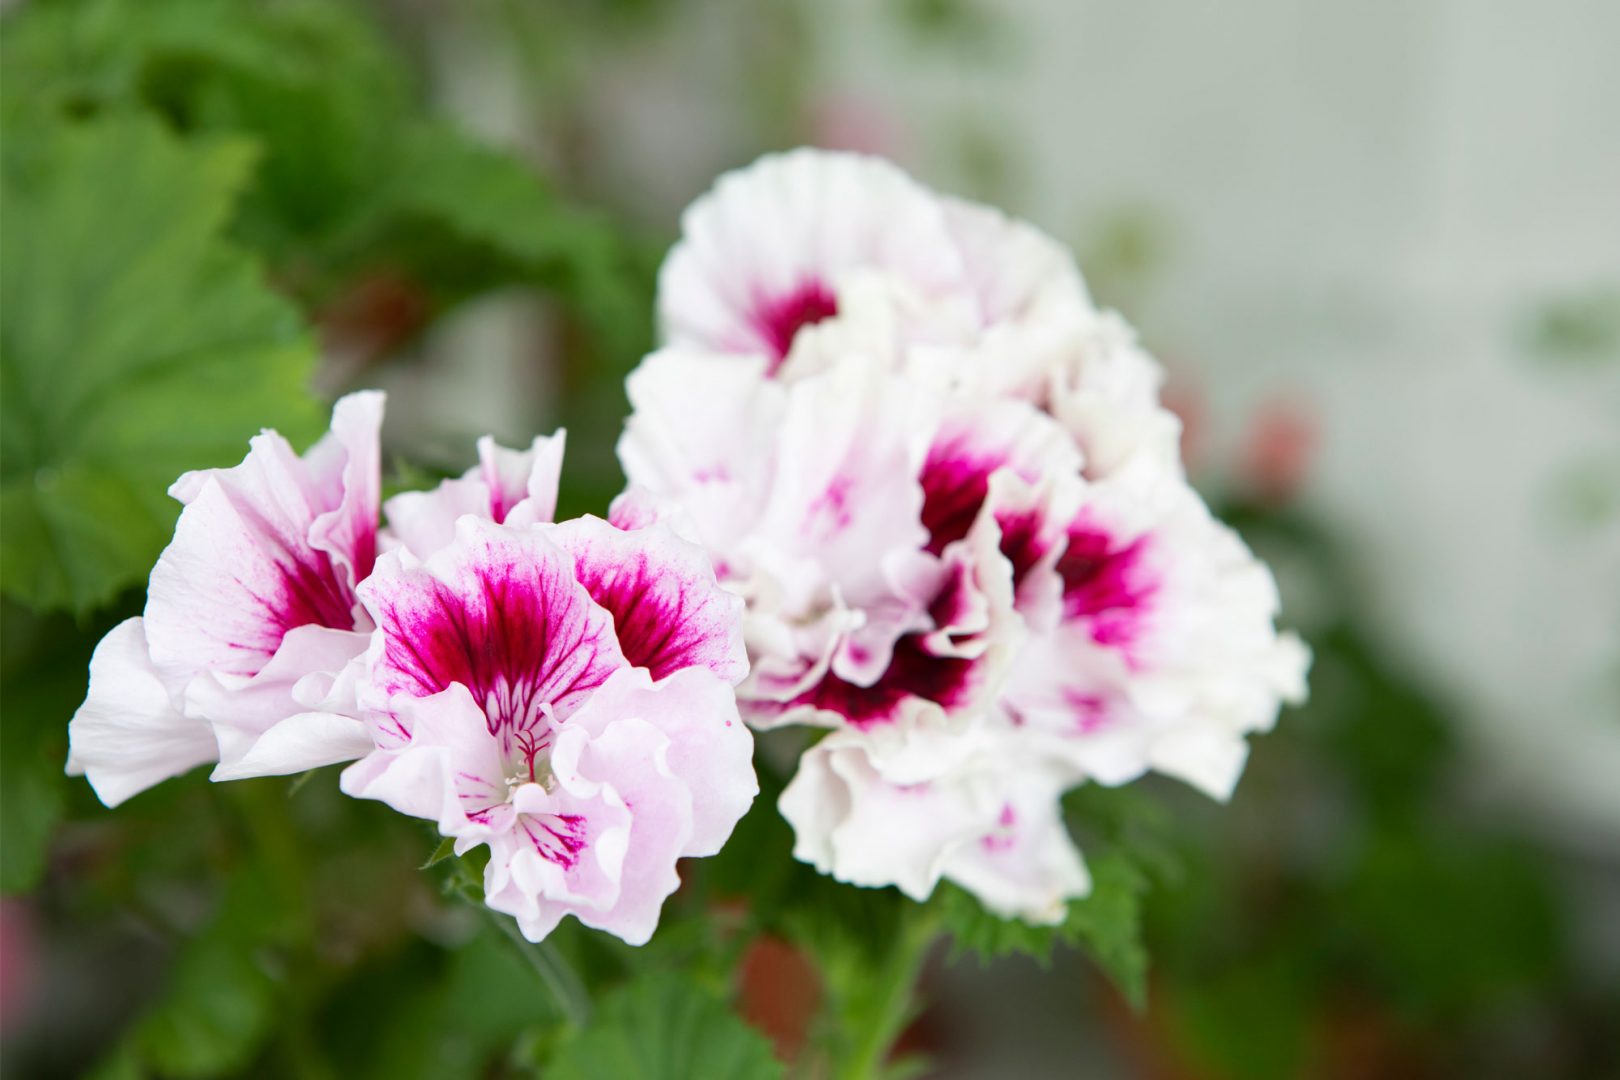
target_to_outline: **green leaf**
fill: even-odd
[[[427,860],[419,868],[425,870],[435,866],[445,860],[454,856],[455,837],[443,837]]]
[[[430,116],[412,86],[411,71],[375,25],[347,4],[321,0],[252,4],[202,0],[64,0],[52,5],[32,5],[8,22],[1,68],[7,116],[71,118],[137,109],[154,111],[183,133],[248,136],[265,151],[233,217],[232,232],[265,258],[281,285],[313,310],[322,310],[372,275],[402,276],[442,306],[488,289],[516,283],[545,287],[584,319],[614,355],[630,359],[651,345],[651,279],[655,262],[630,249],[610,221],[559,199],[536,171],[513,154],[483,144]]]
[[[407,268],[413,278],[430,284],[443,299],[452,300],[510,282],[530,283],[550,290],[587,321],[615,354],[642,353],[651,341],[651,274],[607,219],[561,199],[530,165],[505,151],[484,144],[445,124],[424,120],[402,125],[394,150],[398,156],[387,177],[380,177],[369,212],[355,221],[346,248],[388,252],[390,262]]]
[[[0,893],[12,894],[33,888],[45,869],[48,843],[65,808],[68,779],[64,774],[67,722],[82,698],[86,684],[86,667],[94,640],[61,616],[41,617],[11,603],[0,603],[0,622],[4,659],[0,671],[0,784]]]
[[[1064,922],[1050,926],[1037,926],[1015,919],[1004,919],[985,910],[973,896],[961,888],[942,882],[934,898],[942,921],[954,938],[957,954],[968,953],[985,960],[1012,954],[1024,954],[1046,963],[1056,949],[1065,946],[1081,946],[1137,1009],[1145,1004],[1148,957],[1142,938],[1142,902],[1149,885],[1149,876],[1124,853],[1110,852],[1088,859],[1093,888],[1087,897],[1070,903]]]
[[[39,608],[92,609],[143,578],[171,532],[176,510],[165,490],[181,472],[239,461],[253,432],[270,425],[299,440],[317,431],[318,412],[306,390],[313,350],[293,309],[265,288],[252,261],[220,240],[219,232],[253,164],[253,147],[238,139],[186,144],[149,119],[124,115],[75,126],[55,125],[36,142],[37,156],[7,155],[0,190],[7,239],[0,254],[0,372],[4,387],[0,512],[4,545],[0,582],[5,594]]]
[[[278,892],[257,874],[243,872],[231,882],[211,923],[182,947],[171,970],[163,997],[130,1030],[108,1060],[129,1071],[136,1062],[157,1074],[170,1077],[213,1077],[234,1072],[251,1064],[273,1030],[277,1018],[279,987],[265,953],[280,944],[287,921],[278,909]]]
[[[783,1076],[783,1067],[774,1058],[767,1040],[737,1017],[720,998],[694,982],[675,973],[658,973],[642,977],[604,999],[593,1023],[562,1043],[545,1072],[549,1080],[597,1080],[606,1076],[619,1080],[750,1080]]]
[[[1119,854],[1109,853],[1091,861],[1092,891],[1086,898],[1072,903],[1063,926],[1064,939],[1083,946],[1087,953],[1110,978],[1135,1008],[1142,1009],[1146,1003],[1148,955],[1142,936],[1142,903],[1150,884],[1147,875],[1129,859]]]
[[[50,746],[57,741],[38,737],[39,727],[11,719],[0,728],[4,750],[0,750],[0,893],[11,894],[33,888],[43,873],[48,842],[63,809],[65,780],[62,760],[51,753]],[[9,711],[18,704],[8,692],[6,705],[8,716],[20,716]]]

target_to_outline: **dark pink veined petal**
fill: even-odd
[[[1159,584],[1146,563],[1151,537],[1146,534],[1129,541],[1116,540],[1110,532],[1083,516],[1069,527],[1066,548],[1055,564],[1063,585],[1063,619],[1088,621],[1091,635],[1098,644],[1127,648],[1139,638]]]
[[[958,440],[945,440],[931,447],[920,477],[924,493],[922,519],[929,536],[926,549],[937,556],[949,544],[965,537],[976,520],[988,493],[990,475],[1007,463],[1007,454],[993,451],[977,450]]]
[[[904,705],[913,698],[932,703],[949,712],[960,708],[975,699],[980,691],[982,664],[978,659],[935,656],[924,649],[922,636],[914,634],[902,637],[895,646],[891,661],[881,676],[870,686],[860,686],[828,673],[821,682],[791,702],[789,706],[808,706],[837,714],[853,726],[862,729],[898,720]]]
[[[741,629],[742,600],[719,586],[707,553],[661,524],[626,532],[600,519],[585,517],[552,527],[547,534],[574,557],[576,576],[592,598],[613,616],[621,653],[633,665],[647,669],[656,680],[688,667],[705,667],[730,684],[742,681],[748,667]]]
[[[386,693],[428,697],[458,683],[466,687],[485,715],[490,731],[516,739],[532,730],[538,738],[548,729],[547,712],[564,719],[615,670],[625,665],[608,613],[594,603],[573,576],[573,560],[539,531],[500,526],[468,516],[459,522],[455,542],[420,566],[405,568],[397,555],[386,557],[360,591],[381,632],[381,655],[373,661],[372,680]]]
[[[1061,485],[1078,474],[1080,462],[1070,439],[1049,419],[1023,402],[997,402],[985,408],[960,412],[948,419],[930,449],[919,477],[925,494],[921,519],[929,534],[927,550],[936,555],[969,534],[992,496],[993,479],[1002,484],[994,511],[1001,534],[1000,550],[1012,565],[1016,589],[1049,552],[1062,528],[1059,521],[1048,521],[1050,501]]]

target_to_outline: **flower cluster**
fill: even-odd
[[[301,458],[273,431],[258,435],[240,466],[185,475],[170,490],[183,505],[174,536],[153,570],[145,612],[109,632],[92,659],[88,697],[71,722],[69,772],[84,774],[108,806],[201,764],[214,763],[214,780],[282,774],[353,760],[340,779],[343,791],[434,822],[460,853],[487,844],[486,901],[539,941],[565,914],[639,944],[653,933],[663,901],[677,886],[676,859],[716,853],[757,793],[750,734],[738,714],[733,688],[747,673],[738,599],[718,586],[706,553],[659,523],[625,531],[593,517],[552,524],[563,442],[561,433],[518,453],[481,440],[479,467],[430,491],[400,494],[381,507],[378,442],[383,396],[368,391],[337,402],[330,434]]]
[[[927,896],[942,877],[962,885],[998,914],[1055,922],[1090,883],[1058,808],[1062,792],[1085,781],[1116,785],[1157,770],[1225,798],[1245,765],[1247,734],[1270,727],[1281,703],[1301,698],[1308,654],[1293,636],[1277,634],[1274,579],[1188,486],[1178,457],[1179,423],[1157,400],[1161,372],[1120,318],[1095,307],[1067,251],[1032,228],[990,209],[932,194],[886,163],[858,156],[798,150],[727,176],[685,213],[682,238],[660,272],[659,309],[665,342],[628,380],[633,411],[618,450],[630,484],[611,516],[624,527],[663,522],[708,548],[723,584],[745,598],[750,673],[738,690],[744,715],[758,728],[799,722],[833,729],[805,752],[779,806],[796,831],[795,855],[842,880]]]

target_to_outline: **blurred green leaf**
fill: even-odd
[[[773,1058],[769,1042],[735,1015],[723,1000],[675,973],[657,973],[642,977],[606,997],[590,1025],[562,1043],[544,1072],[550,1080],[704,1080],[750,1080],[783,1076],[783,1066]]]
[[[165,994],[137,1023],[111,1057],[125,1069],[138,1062],[147,1071],[170,1077],[213,1077],[237,1071],[251,1063],[271,1033],[277,1017],[278,987],[264,952],[280,942],[286,921],[278,909],[278,893],[258,876],[245,870],[232,880],[211,923],[183,946],[169,975]]]
[[[1388,1001],[1425,1014],[1456,1014],[1493,1005],[1512,994],[1535,990],[1557,976],[1563,951],[1562,915],[1551,893],[1541,865],[1530,852],[1505,838],[1470,836],[1427,829],[1383,833],[1370,838],[1340,890],[1339,917],[1361,943],[1358,959]]]
[[[1610,283],[1548,299],[1529,319],[1525,337],[1527,346],[1536,358],[1561,367],[1594,369],[1620,361],[1620,287]]]
[[[11,20],[5,44],[4,84],[9,110],[62,120],[142,108],[156,110],[180,131],[252,137],[266,153],[237,213],[243,234],[275,264],[283,263],[351,217],[356,203],[368,200],[394,143],[394,120],[410,103],[404,66],[363,18],[347,4],[316,0],[264,3],[233,0],[71,0],[31,6]]]
[[[296,440],[315,431],[319,414],[305,390],[312,352],[294,311],[263,287],[252,261],[218,239],[219,231],[253,164],[252,146],[237,139],[184,144],[150,119],[119,117],[48,131],[34,160],[7,156],[0,196],[7,237],[0,256],[0,368],[4,389],[0,495],[4,544],[0,583],[6,594],[38,607],[90,610],[145,576],[171,531],[177,509],[166,496],[167,485],[187,469],[229,464],[243,455],[248,437],[263,426],[276,426]]]
[[[83,629],[100,630],[100,624],[82,628],[63,615],[42,616],[9,602],[0,602],[0,713],[4,719],[0,726],[0,893],[11,894],[33,889],[45,870],[48,843],[65,808],[69,780],[64,774],[67,722],[84,695],[87,680],[86,667],[96,637]]]
[[[1181,1052],[1202,1067],[1198,1074],[1242,1080],[1286,1080],[1304,1075],[1314,1010],[1318,1005],[1307,974],[1300,969],[1301,954],[1280,951],[1248,958],[1247,962],[1208,974],[1202,979],[1177,982],[1166,994],[1168,1018],[1177,1034]]]
[[[401,53],[351,5],[331,0],[249,3],[221,0],[65,0],[20,12],[8,25],[3,76],[8,114],[70,119],[135,109],[155,110],[181,133],[249,138],[263,150],[258,169],[243,191],[232,222],[233,235],[264,258],[279,286],[313,311],[323,311],[373,274],[402,275],[442,307],[503,284],[533,284],[550,290],[586,321],[614,355],[640,353],[650,342],[650,271],[607,220],[557,199],[539,173],[510,153],[487,146],[429,115]]]

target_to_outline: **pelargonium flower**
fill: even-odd
[[[659,276],[659,312],[666,345],[676,350],[754,359],[766,376],[791,380],[823,370],[851,352],[904,370],[909,378],[971,397],[1018,397],[1042,407],[1063,422],[1085,452],[1087,474],[1098,477],[1140,452],[1175,467],[1179,421],[1157,401],[1164,373],[1117,314],[1096,309],[1068,251],[1038,230],[991,207],[934,194],[883,160],[861,155],[803,149],[763,158],[752,166],[724,176],[682,216],[682,238],[671,251]]]
[[[487,844],[486,898],[538,941],[567,913],[637,944],[651,936],[663,901],[678,884],[677,859],[716,853],[756,794],[751,735],[738,713],[733,687],[747,672],[739,598],[720,587],[705,551],[660,524],[626,530],[593,517],[552,524],[564,436],[537,439],[526,452],[479,441],[480,464],[463,477],[388,500],[389,529],[378,531],[380,394],[364,392],[337,403],[331,433],[301,459],[272,431],[257,437],[241,466],[183,476],[171,490],[185,505],[172,543],[154,568],[146,613],[113,629],[92,658],[90,694],[70,725],[70,772],[85,773],[108,806],[197,764],[218,760],[214,780],[282,773],[358,759],[341,777],[343,790],[435,821],[461,852]]]
[[[153,569],[144,615],[115,626],[94,652],[88,696],[70,723],[69,773],[86,775],[102,801],[111,807],[166,778],[216,760],[216,780],[293,772],[358,756],[368,744],[360,723],[335,712],[332,698],[344,696],[341,672],[366,649],[372,623],[356,600],[356,585],[370,573],[375,558],[380,484],[378,438],[384,399],[378,392],[346,396],[334,407],[331,432],[301,458],[272,430],[252,438],[247,458],[236,467],[187,473],[169,491],[183,506],[172,540]]]
[[[539,941],[567,914],[638,945],[653,933],[663,900],[678,886],[676,859],[716,853],[757,793],[750,735],[737,712],[732,686],[747,669],[739,628],[740,601],[720,588],[702,551],[660,525],[629,532],[590,518],[554,525],[515,526],[468,515],[459,518],[452,541],[423,560],[404,548],[385,554],[359,594],[377,624],[359,691],[376,748],[342,775],[342,790],[433,821],[460,853],[487,844],[486,903],[515,917],[526,936]]]
[[[615,505],[616,521],[665,520],[709,549],[723,582],[747,599],[746,635],[754,670],[738,692],[744,713],[756,727],[803,721],[837,729],[806,753],[780,804],[798,834],[796,854],[840,879],[925,895],[942,875],[957,881],[999,913],[1049,922],[1089,886],[1058,813],[1058,796],[1077,782],[1122,783],[1155,768],[1224,797],[1243,766],[1245,734],[1270,726],[1281,701],[1303,694],[1304,648],[1272,625],[1278,600],[1269,574],[1187,487],[1177,452],[1178,423],[1157,400],[1161,372],[1119,316],[1097,310],[1062,246],[997,211],[934,195],[879,161],[799,150],[728,176],[689,210],[659,282],[666,345],[630,376],[631,415],[619,451],[631,486]]]

